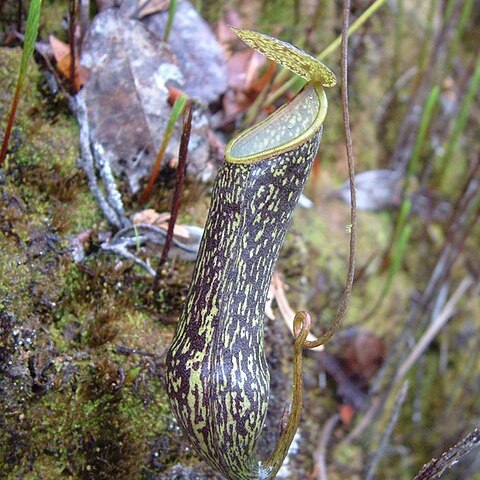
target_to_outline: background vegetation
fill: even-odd
[[[306,353],[305,410],[298,438],[280,477],[291,479],[413,478],[422,466],[478,426],[480,415],[480,303],[479,299],[480,131],[480,7],[474,0],[445,0],[376,2],[352,0],[352,23],[373,3],[380,7],[350,38],[350,105],[359,192],[359,238],[356,281],[344,331],[326,347],[326,354]],[[63,77],[39,52],[50,33],[72,45],[72,25],[80,24],[79,4],[48,0],[41,7],[38,47],[25,79],[5,161],[0,171],[0,478],[48,479],[217,478],[189,449],[171,416],[163,385],[164,359],[187,290],[193,263],[172,258],[163,268],[157,293],[153,291],[154,279],[133,261],[106,253],[101,247],[115,231],[102,214],[90,190],[85,172],[78,165],[79,133],[70,98],[81,87],[75,67]],[[292,340],[282,318],[287,300],[293,310],[306,308],[312,315],[317,333],[328,326],[342,293],[348,253],[348,194],[342,185],[347,176],[339,89],[330,89],[328,114],[318,160],[306,191],[314,206],[299,210],[278,266],[280,291],[272,305],[275,320],[268,318],[266,334],[273,392],[269,417],[259,449],[265,455],[275,441],[283,409],[288,399]],[[269,33],[318,55],[340,34],[342,2],[334,0],[206,1],[193,2],[214,29],[227,22]],[[8,0],[0,5],[0,133],[6,126],[22,58],[22,43],[29,3]],[[255,73],[263,80],[256,91],[244,91],[247,102],[215,132],[222,140],[291,97],[297,85],[283,74],[273,80],[262,68]],[[209,187],[190,177],[184,187],[178,223],[203,226],[209,200]],[[147,207],[168,212],[176,179],[174,167],[160,174]],[[480,458],[474,451],[444,478],[480,478]],[[143,209],[122,178],[117,178],[128,216]],[[158,246],[143,247],[138,253],[155,268],[162,253]],[[339,48],[323,58],[339,75]],[[71,256],[79,242],[84,254],[80,261]],[[215,106],[218,116],[225,112],[227,99]],[[280,95],[285,82],[292,88]]]

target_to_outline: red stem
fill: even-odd
[[[5,132],[1,150],[0,153],[0,167],[1,167],[6,157],[7,149],[10,136],[13,125],[14,120],[20,97],[20,93],[22,86],[22,82],[18,82],[17,85],[12,103],[8,120],[7,126]]]
[[[76,49],[75,29],[76,9],[76,0],[70,0],[69,23],[68,33],[70,46],[70,55],[71,59],[70,64],[70,80],[74,93],[77,93],[79,85],[75,75],[76,67],[75,63]]]
[[[157,269],[154,284],[154,291],[157,293],[162,269],[168,257],[173,238],[174,228],[178,214],[180,203],[181,194],[185,178],[188,154],[188,146],[190,138],[193,109],[193,105],[189,102],[184,113],[183,127],[179,151],[179,161],[177,169],[176,183],[172,201],[171,213],[168,225],[167,236],[159,263]]]

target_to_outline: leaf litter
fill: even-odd
[[[196,82],[210,91],[209,96],[199,89],[194,89],[188,79],[194,71],[221,71],[218,55],[212,58],[216,67],[195,63],[192,57],[181,56],[180,44],[184,50],[192,50],[191,45],[194,40],[196,48],[203,43],[212,48],[213,34],[201,37],[201,29],[196,29],[195,40],[189,29],[190,41],[168,44],[161,41],[158,36],[138,20],[126,17],[124,11],[128,12],[128,1],[124,9],[112,8],[107,9],[97,15],[86,33],[81,56],[81,64],[90,70],[90,79],[79,94],[86,105],[90,134],[90,143],[97,154],[103,155],[117,177],[125,179],[131,193],[136,194],[150,174],[170,115],[169,86],[178,87],[191,96],[205,102],[220,94],[223,87],[220,81],[215,89],[207,82]],[[209,158],[209,116],[206,106],[196,109],[193,120],[190,148],[189,174],[204,181],[211,179],[215,170]],[[164,165],[177,155],[182,127],[178,125],[167,148]],[[152,26],[163,23],[157,17],[166,17],[163,11],[146,17]],[[182,39],[178,24],[174,22],[170,39]],[[178,10],[176,19],[193,16],[187,11]],[[181,28],[192,28],[188,25]]]

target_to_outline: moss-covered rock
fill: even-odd
[[[172,333],[172,326],[162,327],[157,316],[148,313],[150,283],[132,265],[98,254],[85,265],[75,265],[70,252],[68,237],[87,229],[95,233],[102,220],[82,172],[77,168],[78,144],[78,129],[74,118],[63,110],[53,111],[37,87],[43,87],[43,77],[36,65],[32,63],[16,119],[12,140],[0,187],[0,298],[0,409],[2,413],[0,436],[0,472],[7,478],[138,478],[150,468],[168,470],[169,456],[158,455],[158,441],[173,445],[175,463],[181,455],[182,444],[168,414],[169,409],[162,382],[163,357]],[[22,50],[2,48],[0,54],[0,122],[5,123],[10,97],[4,92],[12,92]],[[176,283],[183,289],[185,279]],[[90,244],[90,251],[95,252],[96,246]]]

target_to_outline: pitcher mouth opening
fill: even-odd
[[[226,162],[238,164],[248,164],[255,163],[261,160],[293,149],[300,144],[305,142],[315,135],[322,125],[325,118],[328,104],[323,87],[318,84],[308,84],[290,103],[281,107],[260,123],[244,131],[230,141],[225,150]]]

